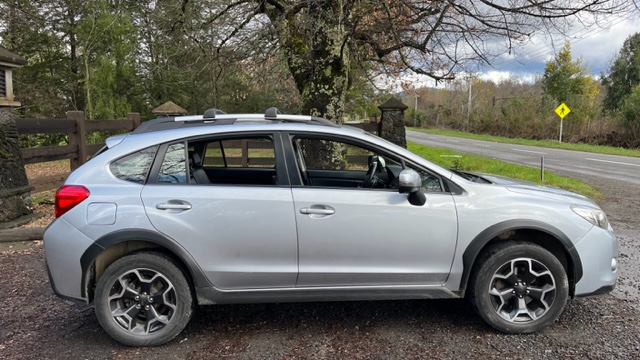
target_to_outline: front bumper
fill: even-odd
[[[618,241],[611,228],[605,230],[594,226],[575,246],[582,262],[583,272],[583,276],[576,285],[575,290],[575,296],[578,297],[601,294],[610,292],[614,289],[618,276],[617,260],[618,254]]]
[[[85,250],[94,242],[63,219],[59,218],[49,225],[44,234],[44,248],[45,252],[47,269],[51,285],[55,294],[63,298],[77,301],[86,302],[86,300],[82,295],[82,271],[80,259]]]

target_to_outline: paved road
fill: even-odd
[[[518,164],[540,167],[541,157],[544,157],[545,169],[567,174],[571,173],[607,179],[617,180],[636,185],[640,185],[640,158],[599,154],[575,151],[509,144],[436,135],[411,131],[407,131],[407,140],[413,142],[433,147],[445,148],[468,154],[478,155]]]

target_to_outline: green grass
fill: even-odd
[[[600,200],[602,196],[600,192],[594,188],[586,184],[576,180],[560,176],[545,170],[545,180],[543,184],[540,180],[540,169],[536,168],[512,164],[492,159],[458,153],[450,150],[445,149],[433,148],[409,142],[408,147],[409,150],[445,168],[449,169],[453,168],[464,171],[484,173],[505,176],[517,179],[525,180],[548,186],[559,188],[567,190],[584,195],[595,200]]]
[[[627,156],[636,157],[640,157],[640,151],[636,150],[606,146],[601,146],[578,143],[560,143],[556,141],[548,140],[534,140],[515,138],[511,138],[480,134],[475,134],[449,130],[435,129],[407,128],[410,130],[433,134],[480,140],[503,143],[507,143],[532,146],[570,150],[606,154]]]

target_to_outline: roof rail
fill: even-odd
[[[202,125],[224,125],[233,124],[237,122],[259,122],[282,123],[303,123],[328,126],[337,127],[338,125],[326,119],[319,117],[304,115],[299,115],[281,114],[276,107],[271,107],[263,114],[228,114],[218,109],[212,108],[205,111],[203,115],[193,115],[158,118],[143,122],[133,133],[141,133],[168,129],[172,129],[180,127]]]
[[[265,119],[270,120],[274,122],[302,122],[312,124],[319,124],[321,125],[337,127],[337,124],[333,123],[333,122],[321,117],[300,115],[296,115],[280,114],[279,110],[275,107],[271,107],[265,111]]]

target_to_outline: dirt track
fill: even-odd
[[[154,359],[215,359],[222,358],[247,359],[284,359],[307,358],[316,359],[427,358],[431,359],[468,358],[488,359],[633,358],[640,356],[640,227],[637,220],[640,208],[636,189],[618,182],[598,182],[591,179],[582,179],[601,189],[606,198],[602,203],[621,241],[620,256],[621,276],[618,288],[610,295],[571,300],[557,324],[538,334],[523,336],[509,336],[497,333],[484,324],[464,300],[359,302],[243,305],[201,307],[182,335],[166,346],[148,349],[128,348],[115,343],[101,330],[90,308],[83,308],[53,296],[47,279],[41,242],[16,244],[0,253],[0,359]]]

